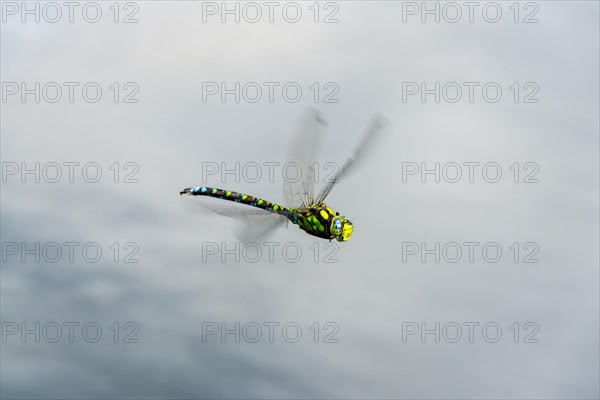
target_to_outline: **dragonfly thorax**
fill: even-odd
[[[341,242],[346,241],[350,238],[353,229],[352,224],[346,217],[342,216],[335,212],[324,203],[320,203],[312,206],[296,209],[292,209],[289,218],[303,230],[309,234],[322,238],[331,239],[335,239]]]

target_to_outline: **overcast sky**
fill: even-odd
[[[69,23],[69,8],[38,5],[40,21],[21,10],[21,2],[3,2],[1,34],[2,143],[1,395],[10,398],[598,398],[598,284],[599,8],[596,2],[479,3],[475,8],[427,2],[440,16],[423,12],[421,2],[383,2],[277,3],[271,11],[264,3],[239,4],[239,23],[216,2],[144,2],[97,5],[75,7]],[[329,124],[318,153],[318,188],[354,149],[372,116],[381,112],[391,124],[362,164],[333,189],[326,202],[355,222],[350,241],[338,244],[311,237],[292,225],[253,247],[237,242],[235,220],[189,211],[178,194],[184,187],[208,185],[243,192],[282,204],[283,169],[291,143],[310,106],[321,111]],[[240,343],[231,332],[221,339],[222,327],[235,331],[238,322]],[[91,343],[97,326],[103,330],[97,342]],[[57,324],[63,335],[53,343]],[[257,325],[263,334],[253,343]],[[303,334],[293,343],[297,326]],[[73,263],[67,253],[73,241]]]

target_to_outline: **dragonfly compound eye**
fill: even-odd
[[[333,218],[331,226],[331,232],[334,236],[338,236],[342,233],[343,225],[342,218],[338,216],[337,216]]]
[[[331,234],[333,235],[335,239],[341,242],[349,240],[352,233],[353,228],[352,224],[349,220],[342,216],[337,216],[333,218],[330,230]]]

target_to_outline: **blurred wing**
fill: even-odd
[[[366,151],[380,134],[383,129],[387,124],[387,120],[382,116],[379,115],[373,118],[359,144],[354,151],[334,176],[322,189],[316,201],[318,203],[323,202],[326,198],[336,183],[342,179],[356,162],[363,158]]]
[[[284,217],[274,214],[269,217],[248,217],[245,222],[247,222],[245,226],[239,226],[235,229],[234,233],[239,240],[244,243],[265,241],[273,235],[277,230],[286,225],[288,220]]]
[[[321,141],[326,123],[322,115],[314,109],[311,109],[291,145],[287,168],[285,170],[288,176],[284,176],[284,200],[286,206],[299,208],[314,202],[314,181],[315,173],[314,169],[316,154]]]
[[[257,241],[261,239],[265,239],[286,223],[287,219],[283,216],[264,210],[240,204],[231,203],[208,198],[198,198],[189,196],[185,196],[181,198],[185,212],[191,214],[215,214],[235,219],[242,222],[234,231],[237,238],[243,242]]]

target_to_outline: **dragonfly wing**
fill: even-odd
[[[245,222],[246,222],[246,226],[238,226],[234,232],[236,236],[240,241],[245,243],[252,242],[257,242],[264,241],[270,237],[280,228],[286,225],[287,218],[274,214],[269,217],[248,217]]]
[[[215,214],[235,219],[240,222],[239,226],[234,230],[235,235],[243,242],[257,241],[265,238],[271,235],[280,227],[284,225],[287,220],[284,216],[264,210],[245,205],[232,203],[228,204],[223,204],[223,202],[215,202],[208,198],[199,199],[186,196],[182,199],[185,212],[192,214]]]
[[[188,196],[183,196],[181,199],[185,212],[191,214],[208,214],[212,213],[232,218],[243,219],[252,216],[260,217],[277,216],[279,215],[262,209],[251,207],[246,205],[227,202],[217,200],[206,197]]]
[[[255,241],[263,240],[272,235],[276,230],[284,225],[288,219],[284,216],[267,211],[241,204],[230,203],[228,204],[221,201],[212,201],[215,199],[205,198],[186,197],[182,199],[185,212],[189,214],[216,214],[235,219],[240,222],[234,230],[235,235],[240,241],[245,243]]]
[[[359,144],[354,151],[337,172],[326,184],[321,191],[316,201],[318,203],[323,202],[330,192],[336,183],[340,181],[355,164],[364,157],[365,152],[372,144],[382,131],[384,127],[388,124],[387,120],[382,116],[378,115],[372,119],[368,127]]]
[[[287,206],[299,208],[314,203],[314,183],[315,173],[314,169],[316,153],[321,141],[326,123],[323,117],[318,111],[311,109],[296,136],[290,149],[288,163],[286,166],[284,180],[284,199]]]

